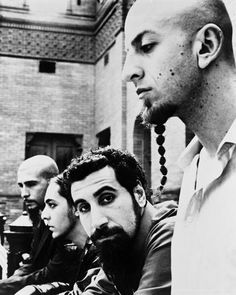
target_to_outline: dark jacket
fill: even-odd
[[[152,205],[148,204],[143,215],[139,231],[134,241],[131,262],[129,269],[124,270],[120,277],[116,277],[111,274],[112,280],[121,294],[128,295],[134,294],[147,295],[169,295],[171,291],[171,239],[173,234],[174,222],[174,215],[176,215],[176,209],[171,210],[159,217],[159,212],[154,212]]]
[[[148,203],[143,214],[139,230],[133,243],[132,262],[129,269],[124,269],[119,278],[111,274],[107,274],[101,269],[99,273],[95,275],[90,279],[91,283],[85,289],[83,293],[78,285],[74,287],[74,291],[68,294],[73,295],[81,294],[86,295],[96,295],[100,294],[107,295],[129,295],[133,294],[138,295],[169,295],[171,291],[171,240],[173,232],[175,217],[177,210],[177,206],[175,205],[162,208],[160,206],[156,210],[152,205]]]
[[[70,294],[73,288],[73,283],[77,282],[78,286],[83,290],[91,281],[91,278],[98,273],[100,269],[95,247],[88,240],[84,248],[85,249],[80,250],[80,254],[78,258],[75,262],[76,262],[76,268],[74,280],[71,284],[60,282],[62,281],[36,285],[29,285],[18,292],[22,295],[34,294],[36,295],[45,294],[49,295],[58,294],[62,292],[67,291],[65,294]]]
[[[39,227],[35,229],[32,245],[31,256],[29,263],[25,264],[15,271],[12,276],[4,280],[0,280],[0,295],[9,295],[14,294],[20,289],[27,285],[32,284],[42,284],[47,282],[58,281],[69,282],[74,281],[75,277],[75,272],[76,266],[75,262],[77,259],[78,253],[74,252],[69,252],[61,245],[53,240],[51,234],[49,230],[45,225],[43,221],[41,221]]]

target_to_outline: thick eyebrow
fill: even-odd
[[[93,197],[98,197],[102,192],[107,190],[115,192],[118,191],[116,189],[110,186],[105,186],[103,187],[98,190],[93,194],[95,196]]]
[[[105,186],[99,189],[95,192],[93,194],[96,199],[102,192],[109,190],[107,191],[117,192],[117,190],[116,189],[112,187],[107,185],[108,186]],[[79,200],[78,198],[75,202],[74,200],[74,206],[76,206],[80,203],[85,201],[84,199],[80,198]]]

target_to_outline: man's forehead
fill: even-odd
[[[118,183],[113,168],[107,166],[105,167],[92,173],[85,178],[85,179],[72,183],[71,188],[72,194],[75,193],[85,193],[87,192],[92,193],[97,191],[98,189],[108,185],[117,186]]]
[[[130,10],[127,16],[125,24],[125,32],[127,45],[132,42],[132,39],[136,37],[136,35],[143,31],[153,30],[156,27],[162,28],[164,24],[167,25],[171,25],[176,18],[180,16],[183,12],[193,8],[195,4],[196,0],[137,0],[133,5]]]
[[[23,182],[27,181],[36,180],[39,178],[39,174],[37,170],[33,168],[29,167],[23,167],[19,169],[17,173],[18,183],[19,181]]]

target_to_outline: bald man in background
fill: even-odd
[[[77,254],[72,252],[67,252],[62,243],[56,243],[52,238],[51,233],[44,223],[41,218],[41,213],[44,207],[44,198],[50,179],[59,173],[57,165],[53,159],[44,155],[38,155],[25,160],[19,167],[17,174],[17,181],[20,191],[28,212],[33,224],[33,241],[32,241],[30,257],[20,268],[16,270],[12,276],[4,280],[0,280],[0,295],[9,295],[13,294],[26,285],[35,283],[40,284],[55,281],[69,282],[73,281],[74,273],[76,266],[73,262],[76,260]]]

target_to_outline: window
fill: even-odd
[[[51,61],[49,61],[41,60],[39,63],[39,72],[42,73],[55,73],[56,69],[56,63]]]
[[[53,158],[57,163],[60,173],[64,170],[74,156],[79,156],[82,152],[83,138],[83,134],[70,134],[48,133],[39,133],[26,133],[26,141],[25,154],[25,158],[28,158],[38,154],[47,155]]]
[[[106,53],[104,57],[104,65],[106,66],[109,62],[109,53]]]
[[[96,135],[98,139],[98,146],[100,147],[104,147],[108,145],[110,145],[110,128],[107,128],[105,129]]]

